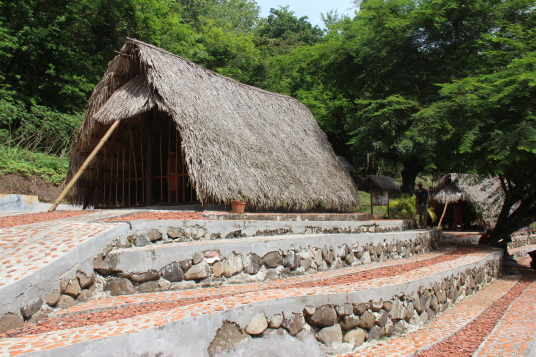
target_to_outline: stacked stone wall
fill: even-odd
[[[477,268],[467,269],[463,272],[454,276],[447,277],[438,282],[419,288],[415,291],[407,292],[393,296],[390,300],[364,301],[354,301],[339,305],[306,306],[301,313],[293,313],[287,314],[283,312],[269,315],[261,311],[255,313],[245,328],[241,329],[238,323],[227,320],[218,331],[208,350],[210,356],[231,351],[239,345],[247,343],[250,338],[266,338],[272,335],[290,335],[305,342],[312,335],[325,353],[338,353],[355,349],[364,344],[419,328],[439,314],[463,299],[473,294],[498,277],[500,265],[498,260],[491,260]],[[223,344],[222,335],[235,336],[234,343],[228,339]]]
[[[360,238],[356,235],[354,245],[343,244],[339,246],[325,245],[318,247],[310,247],[306,236],[300,242],[301,247],[285,250],[276,250],[261,254],[257,251],[242,254],[234,252],[226,256],[222,256],[219,251],[208,250],[195,252],[190,258],[171,262],[159,269],[152,269],[144,271],[123,271],[117,269],[120,253],[109,256],[101,255],[94,260],[94,268],[105,280],[103,290],[113,296],[126,294],[185,289],[200,287],[215,287],[225,284],[246,283],[277,279],[372,263],[405,258],[431,251],[438,248],[439,236],[436,232],[428,232],[411,239],[386,242],[359,244]]]

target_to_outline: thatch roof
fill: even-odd
[[[244,195],[250,204],[263,208],[278,207],[282,202],[290,209],[304,209],[318,205],[340,210],[350,209],[358,205],[357,191],[346,166],[338,160],[326,136],[309,110],[296,99],[243,84],[215,73],[187,60],[156,47],[133,39],[128,39],[119,54],[111,61],[104,77],[96,87],[90,99],[83,124],[71,152],[70,176],[77,170],[83,160],[82,152],[91,150],[97,142],[92,134],[96,126],[105,126],[117,120],[125,120],[154,108],[167,113],[172,117],[182,138],[182,148],[185,153],[188,172],[201,202],[229,202],[240,194]],[[82,199],[80,188],[71,195],[71,202],[80,203]],[[83,180],[92,181],[91,173],[87,173]]]
[[[400,188],[391,177],[386,176],[368,175],[362,182],[360,186],[360,190],[367,190],[371,188],[373,189],[377,189],[395,191],[400,191]]]
[[[495,226],[496,221],[502,207],[504,200],[504,194],[499,179],[495,177],[455,173],[451,173],[442,177],[437,186],[436,192],[432,195],[432,199],[442,204],[459,202],[464,201],[470,202],[475,208],[478,213],[489,227]]]

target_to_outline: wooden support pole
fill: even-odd
[[[445,215],[447,209],[448,203],[445,203],[445,205],[442,215],[438,224],[437,228],[442,228],[442,222]]]
[[[156,110],[153,110],[153,119],[148,115],[144,118],[145,122],[145,143],[146,147],[145,154],[145,175],[146,179],[145,196],[145,206],[153,206],[153,194],[152,185],[153,181],[152,176],[152,165],[153,167],[152,158],[152,121],[156,114]]]
[[[390,212],[389,208],[390,200],[390,191],[387,191],[388,198],[387,205],[387,218],[390,219]]]
[[[98,168],[97,173],[95,176],[95,185],[99,184],[98,183],[101,172],[106,162],[108,156],[113,145],[115,141],[118,130],[115,130],[111,139],[111,141],[106,150],[101,163]],[[86,196],[84,202],[83,207],[84,211],[89,205],[91,200],[96,198],[97,200],[99,195],[95,195],[95,190],[96,186],[93,186],[87,190]],[[95,203],[94,201],[94,205],[95,207]]]
[[[77,172],[70,181],[60,195],[53,204],[48,211],[49,212],[55,211],[57,207],[81,176],[104,145],[111,135],[119,125],[121,121],[116,120],[108,130],[99,142],[92,152],[87,158]]]

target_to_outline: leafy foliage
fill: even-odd
[[[389,207],[390,213],[393,218],[408,219],[415,219],[417,216],[417,209],[415,197],[406,194],[402,194],[401,197],[391,201]],[[437,221],[437,216],[434,209],[432,207],[428,207],[428,215],[433,222]]]
[[[494,244],[516,230],[528,225],[533,222],[536,215],[536,160],[536,114],[534,104],[536,100],[536,46],[535,33],[536,17],[533,13],[524,20],[504,27],[495,34],[484,38],[489,48],[481,55],[494,66],[483,70],[478,75],[472,76],[441,85],[441,93],[444,97],[418,113],[418,117],[432,126],[447,133],[443,142],[454,145],[476,172],[483,174],[498,175],[501,181],[504,194],[504,204],[489,243]],[[435,131],[425,133],[423,130],[422,135],[436,135]]]
[[[270,39],[279,39],[286,40],[292,37],[295,42],[299,42],[311,45],[322,42],[323,32],[318,26],[312,26],[308,20],[307,16],[299,18],[296,17],[294,12],[289,9],[289,6],[280,6],[279,9],[270,8],[270,14],[267,18],[262,20],[257,30],[257,35]]]
[[[82,120],[81,115],[75,115],[60,113],[43,106],[37,105],[27,106],[23,103],[7,96],[0,99],[0,140],[4,145],[13,146],[17,146],[32,150],[61,155],[67,151]]]
[[[16,174],[26,176],[37,176],[48,182],[60,185],[65,178],[68,168],[68,157],[58,157],[42,153],[34,152],[20,148],[13,148],[5,146],[0,146],[0,175],[11,174]]]

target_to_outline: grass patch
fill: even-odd
[[[359,191],[358,193],[360,201],[360,205],[357,209],[357,212],[362,213],[370,213],[371,211],[370,203],[371,203],[370,193],[365,192],[363,191]],[[380,215],[385,216],[387,213],[387,207],[385,206],[374,206],[374,207],[373,211],[375,215]]]
[[[51,155],[38,152],[33,152],[29,150],[0,145],[0,175],[13,174],[32,177],[37,176],[47,182],[59,185],[65,178],[68,170],[69,160],[67,157],[58,157]]]

